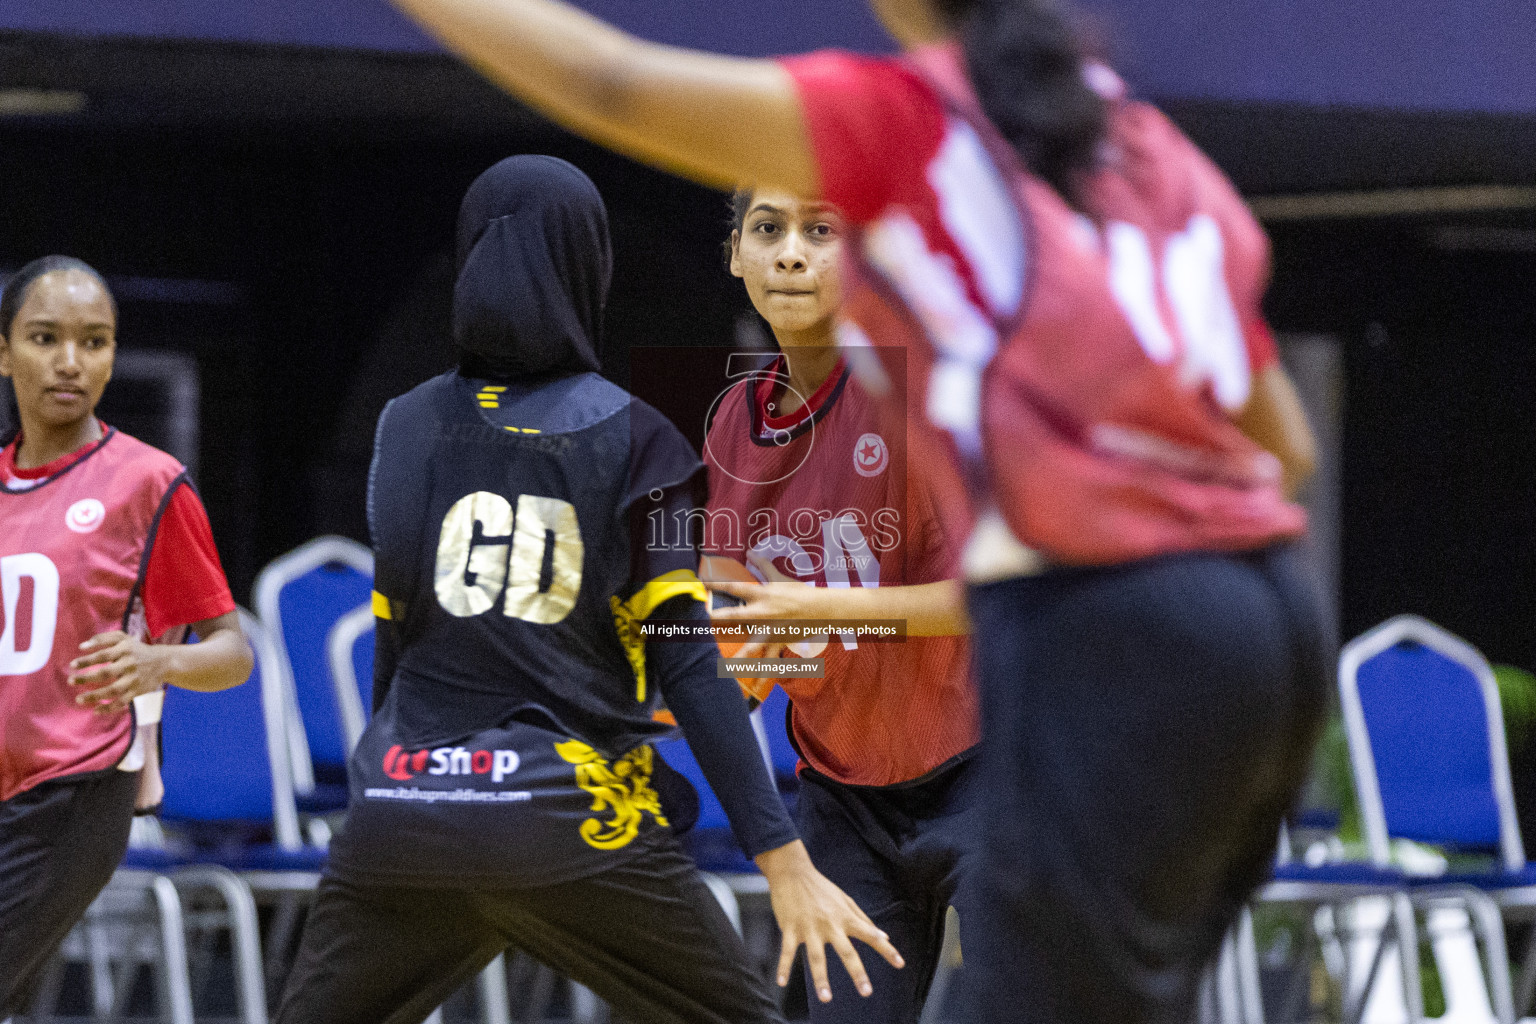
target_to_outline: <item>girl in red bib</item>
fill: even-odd
[[[1289,497],[1310,463],[1310,436],[1260,313],[1269,271],[1268,242],[1228,181],[1158,110],[1128,99],[1116,75],[1082,55],[1063,13],[1049,0],[870,0],[905,53],[888,59],[829,52],[781,61],[732,59],[639,42],[556,0],[395,0],[528,103],[591,139],[708,184],[770,186],[836,205],[852,225],[852,278],[839,340],[867,351],[873,393],[909,396],[915,416],[909,456],[938,482],[947,520],[962,533],[982,716],[982,940],[964,951],[983,1002],[967,1020],[1181,1022],[1192,1016],[1198,975],[1270,861],[1281,815],[1302,782],[1328,686],[1318,612],[1295,546],[1306,519]]]
[[[894,643],[835,633],[792,645],[791,653],[817,660],[825,675],[776,679],[791,700],[788,726],[801,759],[796,819],[803,840],[819,868],[859,903],[904,955],[901,971],[871,957],[872,996],[855,1000],[844,976],[832,973],[832,1002],[810,1001],[810,1019],[818,1024],[916,1024],[941,953],[946,911],[953,903],[967,931],[977,917],[963,841],[970,821],[979,733],[956,545],[943,527],[935,494],[909,457],[906,423],[857,385],[834,336],[842,292],[843,220],[834,208],[760,187],[734,196],[730,264],[780,345],[780,357],[732,387],[716,404],[704,451],[710,482],[704,550],[751,564],[766,585],[708,582],[745,604],[713,612],[717,621],[759,619],[904,623],[907,636]],[[736,657],[772,656],[778,646],[756,641],[737,651]]]
[[[8,282],[0,299],[0,374],[12,380],[19,433],[0,450],[0,902],[0,1018],[25,1011],[41,969],[122,860],[136,803],[146,811],[159,802],[155,725],[165,684],[211,692],[241,683],[253,665],[200,501],[177,460],[98,421],[93,413],[113,370],[117,310],[103,279],[85,263],[65,257],[47,257],[28,264]],[[181,644],[189,626],[202,642]]]

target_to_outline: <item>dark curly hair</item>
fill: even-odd
[[[1068,12],[1053,0],[931,0],[961,41],[969,75],[986,116],[1018,153],[1028,168],[1072,200],[1080,174],[1094,166],[1107,121],[1107,104],[1084,80],[1085,46]]]

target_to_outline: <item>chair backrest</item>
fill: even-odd
[[[292,707],[288,713],[290,757],[296,791],[309,794],[315,787],[315,765],[325,766],[337,778],[343,777],[349,748],[328,657],[327,642],[331,629],[341,617],[372,597],[373,558],[370,549],[346,538],[325,535],[273,560],[258,576],[255,587],[256,610],[272,636],[281,656],[283,683]]]
[[[302,844],[288,769],[284,697],[278,653],[262,623],[242,608],[238,618],[256,657],[250,679],[238,686],[214,693],[199,693],[168,686],[162,717],[163,779],[166,788],[160,816],[168,820],[271,824],[276,844],[285,849],[299,849]]]
[[[328,661],[336,688],[336,699],[341,714],[348,753],[355,748],[366,726],[372,703],[374,648],[374,614],[371,603],[360,606],[339,619],[331,629],[327,642]]]
[[[1390,838],[1402,838],[1467,850],[1494,850],[1510,870],[1523,866],[1525,858],[1516,818],[1497,683],[1489,665],[1472,646],[1420,617],[1407,615],[1390,619],[1347,644],[1340,657],[1340,684],[1342,705],[1363,825],[1373,863],[1384,866],[1390,859]]]

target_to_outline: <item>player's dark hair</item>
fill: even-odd
[[[70,270],[79,271],[93,277],[101,286],[113,308],[114,317],[117,312],[115,299],[103,276],[86,262],[73,257],[58,255],[48,255],[29,262],[7,280],[0,295],[0,334],[9,338],[14,320],[24,302],[31,286],[40,278],[50,273]]]
[[[754,189],[750,187],[740,187],[734,192],[729,201],[729,213],[728,226],[731,233],[743,231],[746,216],[750,208],[754,194]],[[732,251],[731,234],[729,233],[723,243],[723,251],[725,263],[729,267]]]
[[[9,339],[14,321],[33,283],[42,276],[56,271],[75,270],[88,274],[97,280],[106,294],[116,317],[117,309],[115,299],[102,276],[84,261],[69,256],[49,255],[29,262],[7,280],[0,295],[0,335]],[[14,392],[8,380],[0,380],[0,445],[9,444],[20,427],[20,417]]]
[[[1094,166],[1107,121],[1106,103],[1087,83],[1082,72],[1086,55],[1082,40],[1069,15],[1053,0],[932,0],[937,10],[957,30],[970,76],[985,115],[1018,153],[1027,166],[1071,201],[1079,174]]]
[[[20,428],[20,415],[13,388],[9,379],[0,377],[0,447],[6,446],[14,439]]]

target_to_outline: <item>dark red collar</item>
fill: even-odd
[[[786,415],[774,416],[769,413],[769,403],[784,392],[789,379],[784,370],[784,361],[782,355],[770,373],[759,377],[753,384],[754,419],[762,432],[792,431],[817,415],[838,393],[847,369],[844,358],[840,358],[814,393],[799,407]]]
[[[29,481],[42,481],[58,474],[90,454],[107,440],[111,432],[104,422],[98,421],[103,435],[98,440],[90,442],[42,466],[24,469],[16,467],[15,457],[23,436],[18,433],[15,439],[0,452],[0,478],[10,478]]]

